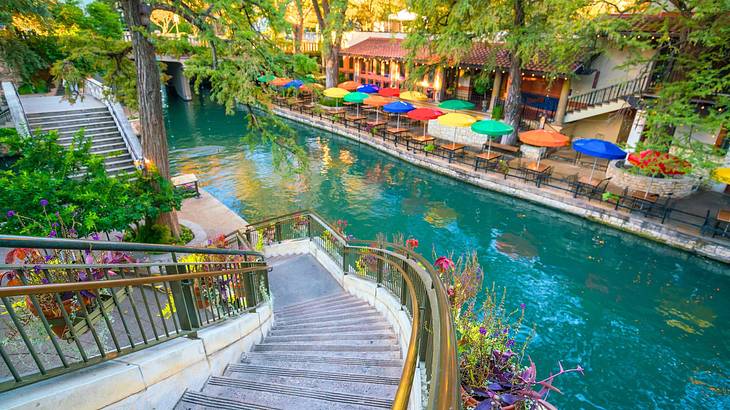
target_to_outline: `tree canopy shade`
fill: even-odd
[[[510,85],[505,108],[505,122],[518,129],[521,102],[521,72],[525,63],[534,60],[550,61],[555,73],[568,73],[577,56],[581,55],[587,43],[593,40],[583,34],[587,26],[582,20],[589,12],[590,0],[514,0],[506,1],[484,0],[475,2],[470,0],[412,0],[411,10],[422,17],[412,22],[412,31],[408,36],[405,44],[409,51],[409,65],[415,74],[410,79],[420,79],[425,72],[434,70],[441,65],[457,65],[472,47],[473,42],[503,42],[510,57]],[[439,57],[426,61],[418,61],[425,50],[425,54]],[[504,137],[503,142],[512,143],[517,136],[513,133]],[[491,75],[491,70],[485,69],[483,75]],[[496,62],[496,56],[492,56],[492,68]]]
[[[722,155],[711,146],[691,138],[692,133],[706,133],[716,136],[722,127],[727,127],[730,116],[730,31],[730,4],[725,1],[702,0],[643,1],[624,8],[610,6],[608,10],[613,16],[595,19],[596,31],[601,40],[597,45],[604,48],[627,47],[650,52],[633,54],[627,65],[643,65],[647,68],[645,74],[651,77],[649,94],[654,95],[637,102],[637,108],[645,110],[647,116],[643,142],[636,147],[637,151],[652,149],[664,151],[671,147],[673,152],[692,163],[693,168],[706,168],[715,166],[713,158]]]

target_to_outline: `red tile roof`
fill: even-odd
[[[613,14],[607,15],[610,18],[626,21],[625,32],[640,33],[654,34],[666,31],[671,35],[679,33],[682,28],[682,20],[681,15],[677,12],[663,12],[655,14],[643,14],[635,13]]]
[[[341,51],[341,54],[369,58],[378,58],[400,60],[406,59],[407,51],[402,45],[403,39],[370,37]],[[510,58],[509,51],[503,48],[500,44],[474,43],[472,49],[457,64],[469,66],[484,66],[491,63],[501,68],[510,68]],[[527,62],[523,68],[525,71],[540,72],[549,72],[554,71],[554,67],[550,62],[538,60]],[[429,56],[425,51],[418,56],[424,60]],[[572,68],[573,72],[579,67],[580,63],[575,63]]]

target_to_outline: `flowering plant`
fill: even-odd
[[[415,249],[419,246],[419,242],[418,239],[414,238],[410,238],[405,241],[406,246],[411,249]]]
[[[553,384],[554,378],[567,373],[584,371],[580,366],[566,370],[559,362],[559,371],[543,379],[538,379],[536,366],[526,353],[532,335],[521,337],[526,306],[523,302],[517,306],[509,307],[505,289],[498,293],[494,284],[489,288],[482,290],[484,276],[475,253],[460,257],[456,264],[448,257],[437,258],[437,262],[447,289],[457,334],[457,345],[462,383],[462,399],[465,407],[481,410],[510,409],[556,408],[546,401],[550,392],[560,392]],[[484,300],[477,304],[477,298]],[[524,365],[526,357],[529,364]]]

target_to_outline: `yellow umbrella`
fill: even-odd
[[[420,92],[416,91],[407,91],[401,93],[400,96],[401,99],[412,101],[425,101],[429,98],[426,95]]]
[[[452,143],[456,144],[455,143],[456,135],[456,131],[457,127],[468,127],[477,121],[477,118],[467,114],[457,113],[447,113],[449,114],[442,115],[437,118],[438,123],[442,125],[447,126],[454,127],[454,135]],[[448,162],[451,162],[450,158]]]
[[[331,98],[340,99],[344,97],[346,95],[350,93],[350,92],[341,88],[335,87],[334,87],[326,89],[323,93],[324,95]]]
[[[727,184],[730,184],[730,168],[718,168],[712,171],[712,178],[719,182]]]
[[[449,113],[438,117],[437,121],[442,125],[454,127],[464,127],[471,126],[478,119],[468,114],[458,113]]]

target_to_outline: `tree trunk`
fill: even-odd
[[[130,29],[132,40],[132,48],[136,67],[141,137],[141,143],[145,158],[151,161],[163,177],[169,179],[170,175],[166,133],[163,118],[160,75],[154,46],[143,33],[148,33],[150,8],[139,0],[124,0],[120,1],[125,20]],[[175,211],[160,215],[157,222],[168,226],[174,238],[179,238],[180,228]]]
[[[514,128],[514,132],[508,135],[503,136],[501,142],[504,144],[514,144],[517,139],[517,134],[519,129],[522,103],[521,92],[522,78],[521,80],[522,59],[517,50],[511,50],[511,63],[509,73],[511,79],[504,111],[505,122]],[[519,31],[524,25],[524,18],[523,0],[514,0],[514,29]]]
[[[304,33],[304,24],[303,19],[300,18],[299,24],[293,25],[294,39],[294,53],[301,53]]]
[[[324,55],[325,64],[326,88],[336,87],[338,83],[339,65],[339,53],[340,49],[339,45],[335,45],[327,44]]]

